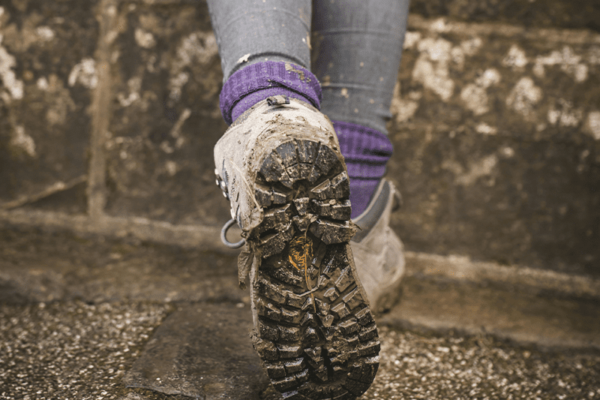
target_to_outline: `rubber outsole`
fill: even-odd
[[[337,150],[317,141],[305,139],[293,139],[279,145],[264,158],[255,183],[255,198],[264,210],[264,218],[261,224],[247,239],[253,241],[261,251],[262,260],[252,284],[252,299],[256,314],[253,343],[275,388],[282,393],[284,399],[355,399],[368,389],[378,370],[380,345],[377,328],[363,291],[358,283],[349,243],[356,229],[350,219],[349,182],[343,159]]]

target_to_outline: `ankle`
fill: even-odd
[[[231,109],[231,118],[233,122],[246,111],[258,103],[270,97],[281,95],[300,100],[310,104],[309,100],[304,96],[284,87],[274,87],[272,88],[267,88],[258,90],[247,95],[240,99]]]
[[[229,125],[242,114],[257,103],[271,96],[283,95],[305,101],[320,110],[321,88],[316,77],[308,70],[302,67],[288,62],[278,61],[265,61],[246,66],[232,74],[224,85],[220,97],[220,107],[225,120]]]

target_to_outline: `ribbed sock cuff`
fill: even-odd
[[[393,146],[387,135],[373,129],[356,124],[340,121],[333,121],[340,145],[341,151],[345,159],[350,179],[350,200],[352,204],[352,218],[358,217],[366,208],[379,182],[385,173],[387,163],[393,152]]]
[[[247,66],[233,73],[224,85],[220,97],[220,109],[225,120],[229,125],[238,117],[257,103],[273,95],[283,95],[305,101],[320,109],[321,93],[321,88],[317,79],[311,72],[304,68],[288,62],[274,61],[264,61]]]

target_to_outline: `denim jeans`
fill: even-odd
[[[208,0],[209,9],[220,52],[225,80],[242,67],[267,60],[289,62],[311,70],[321,82],[323,94],[321,109],[330,119],[358,124],[386,134],[386,122],[392,117],[389,110],[397,77],[407,20],[409,0],[316,0],[311,4],[311,0]]]

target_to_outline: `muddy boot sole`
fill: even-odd
[[[282,143],[268,152],[261,165],[255,184],[255,198],[264,211],[264,219],[248,239],[255,243],[262,257],[260,265],[251,278],[251,291],[255,321],[253,343],[276,390],[282,393],[284,399],[355,399],[369,388],[378,370],[380,345],[377,329],[363,289],[358,279],[349,243],[356,230],[350,219],[349,181],[343,159],[338,150],[315,140],[296,138]]]

